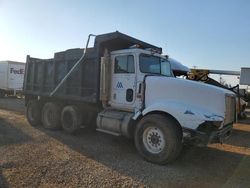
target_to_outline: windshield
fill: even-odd
[[[140,57],[139,65],[140,67],[140,71],[143,73],[159,74],[161,75],[168,76],[172,76],[172,74],[170,64],[167,60],[156,56],[144,54],[141,54]]]

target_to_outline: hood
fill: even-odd
[[[182,79],[170,77],[156,76],[148,76],[146,79],[145,103],[146,107],[154,103],[161,103],[165,102],[170,103],[178,103],[178,105],[188,106],[193,107],[200,110],[205,113],[209,114],[213,114],[221,116],[225,116],[225,97],[227,94],[234,95],[234,93],[230,91],[214,86],[203,83]]]

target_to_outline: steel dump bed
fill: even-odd
[[[93,48],[88,48],[84,59],[78,65],[54,95],[56,97],[67,100],[76,100],[84,102],[96,103],[99,102],[99,90],[100,68],[100,61],[106,48],[109,52],[115,50],[126,49],[133,45],[138,44],[142,49],[151,48],[161,52],[161,48],[152,45],[118,32],[105,34],[96,36]],[[50,96],[50,94],[64,77],[81,57],[83,54],[84,49],[76,48],[78,49],[71,49],[53,54],[55,58],[49,59],[40,59],[27,56],[24,84],[24,92],[26,95],[45,96]]]

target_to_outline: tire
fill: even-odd
[[[0,90],[0,98],[4,98],[5,96],[5,91],[4,90]]]
[[[179,155],[182,148],[182,130],[179,124],[174,120],[170,117],[156,114],[151,114],[153,115],[148,115],[141,119],[136,128],[135,133],[135,145],[137,149],[139,154],[146,160],[153,163],[160,164],[166,164],[171,162],[175,160]]]
[[[82,122],[82,120],[81,115],[77,107],[72,105],[73,106],[65,106],[62,111],[61,116],[62,127],[64,131],[66,131],[68,133],[73,134],[79,129]]]
[[[40,103],[36,100],[30,100],[27,105],[26,110],[26,117],[31,126],[37,126],[41,124],[41,107]]]
[[[61,128],[61,123],[60,119],[61,111],[62,108],[60,104],[52,102],[48,102],[43,106],[42,113],[42,121],[44,128],[51,130],[56,130]]]

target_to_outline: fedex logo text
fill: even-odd
[[[13,68],[10,68],[10,73],[13,74],[24,74],[24,69],[21,69],[17,70]]]

